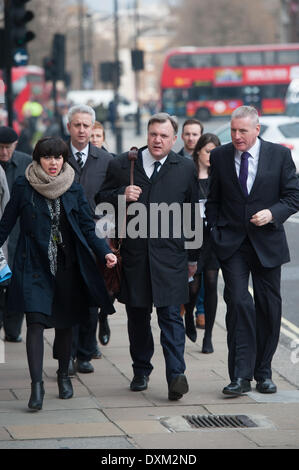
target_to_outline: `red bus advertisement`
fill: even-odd
[[[243,104],[255,106],[261,114],[282,114],[285,110],[285,97],[288,86],[293,78],[299,78],[299,43],[291,43],[287,44],[239,46],[202,48],[184,47],[171,50],[167,55],[164,62],[161,77],[161,107],[163,111],[180,116],[195,117],[201,120],[207,120],[212,116],[223,116],[230,115],[235,108]]]
[[[46,88],[46,84],[44,76],[44,71],[42,67],[31,65],[26,66],[21,66],[12,68],[12,85],[14,101],[13,108],[16,122],[22,122],[24,118],[24,112],[25,110],[24,105],[29,101],[37,101],[43,105],[49,98],[49,92]]]

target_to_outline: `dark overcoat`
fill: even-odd
[[[9,291],[8,306],[11,311],[38,312],[51,316],[54,290],[54,278],[50,271],[48,251],[51,227],[51,218],[45,198],[33,189],[25,177],[19,177],[14,184],[10,200],[6,207],[0,223],[0,247],[4,243],[19,217],[20,224],[20,233],[17,245],[14,263],[12,270],[13,274]],[[102,277],[98,271],[91,250],[105,263],[105,255],[111,251],[105,242],[95,235],[95,226],[88,203],[83,193],[82,187],[74,182],[69,189],[60,197],[68,220],[75,236],[76,250],[78,266],[88,292],[90,306],[99,306],[104,308],[106,313],[111,313],[115,311],[106,290]]]
[[[172,236],[171,231],[169,237],[165,238],[160,235],[156,238],[148,236],[144,238],[140,237],[132,238],[127,234],[122,243],[123,277],[119,301],[134,307],[147,307],[151,308],[153,303],[157,307],[182,304],[188,302],[188,261],[197,261],[198,249],[186,251],[184,234],[182,229],[180,237]],[[178,203],[181,208],[184,203],[191,203],[192,211],[196,210],[194,204],[198,199],[197,179],[195,167],[193,161],[184,158],[171,151],[161,169],[156,180],[152,182],[145,173],[142,162],[142,147],[139,151],[134,171],[134,184],[141,187],[142,191],[138,202],[145,206],[148,216],[151,204],[163,202],[167,204]],[[96,203],[109,202],[117,208],[117,196],[125,193],[125,189],[130,183],[130,162],[128,158],[128,152],[111,160],[108,167],[106,178],[99,193],[96,197]],[[149,216],[148,219],[147,233],[149,236],[152,226]],[[134,217],[127,217],[128,225]]]
[[[232,143],[217,147],[211,153],[211,179],[210,190],[206,206],[206,214],[208,222],[211,227],[211,238],[217,255],[220,260],[226,259],[233,255],[247,236],[249,238],[262,265],[267,268],[271,268],[282,265],[290,260],[289,250],[283,225],[286,220],[299,209],[299,181],[296,175],[296,169],[289,149],[278,144],[271,143],[261,139],[261,145],[257,173],[250,194],[246,197],[241,188],[235,166],[235,150]],[[270,209],[274,221],[262,226],[257,226],[250,222],[251,216],[263,209]]]

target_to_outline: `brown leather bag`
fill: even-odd
[[[109,246],[112,252],[116,255],[117,259],[117,264],[112,268],[108,268],[105,266],[101,266],[102,273],[106,286],[108,292],[111,297],[117,298],[120,292],[121,287],[122,269],[122,258],[120,252],[121,248],[122,240],[126,226],[126,220],[125,218],[120,234],[119,238],[111,238],[107,240]],[[132,147],[128,154],[128,158],[131,162],[130,169],[130,185],[134,185],[134,165],[138,155],[138,147]]]

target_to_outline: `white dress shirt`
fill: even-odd
[[[154,170],[154,164],[157,160],[151,155],[148,149],[147,147],[142,153],[142,157],[143,167],[149,179],[151,177]],[[162,166],[166,160],[167,159],[167,155],[160,160],[159,161],[161,164],[157,171],[159,172],[160,171]]]
[[[256,175],[258,166],[260,147],[261,144],[260,139],[257,138],[255,144],[248,150],[246,151],[251,155],[248,159],[248,171],[247,186],[248,194],[249,194],[252,188]],[[238,178],[239,176],[240,168],[242,151],[236,150],[235,153],[235,165]]]
[[[75,159],[77,160],[77,156],[76,153],[79,152],[81,153],[81,157],[84,165],[85,165],[88,155],[89,148],[89,144],[84,148],[81,150],[76,149],[73,145],[74,144],[70,143],[71,150],[73,154]]]

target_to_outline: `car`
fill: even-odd
[[[277,115],[275,116],[260,116],[259,120],[261,125],[260,136],[265,140],[283,145],[287,147],[291,150],[292,155],[296,168],[297,173],[299,174],[299,118],[282,115]],[[219,138],[222,145],[231,141],[230,127],[230,123],[228,122],[215,130],[214,132]]]

